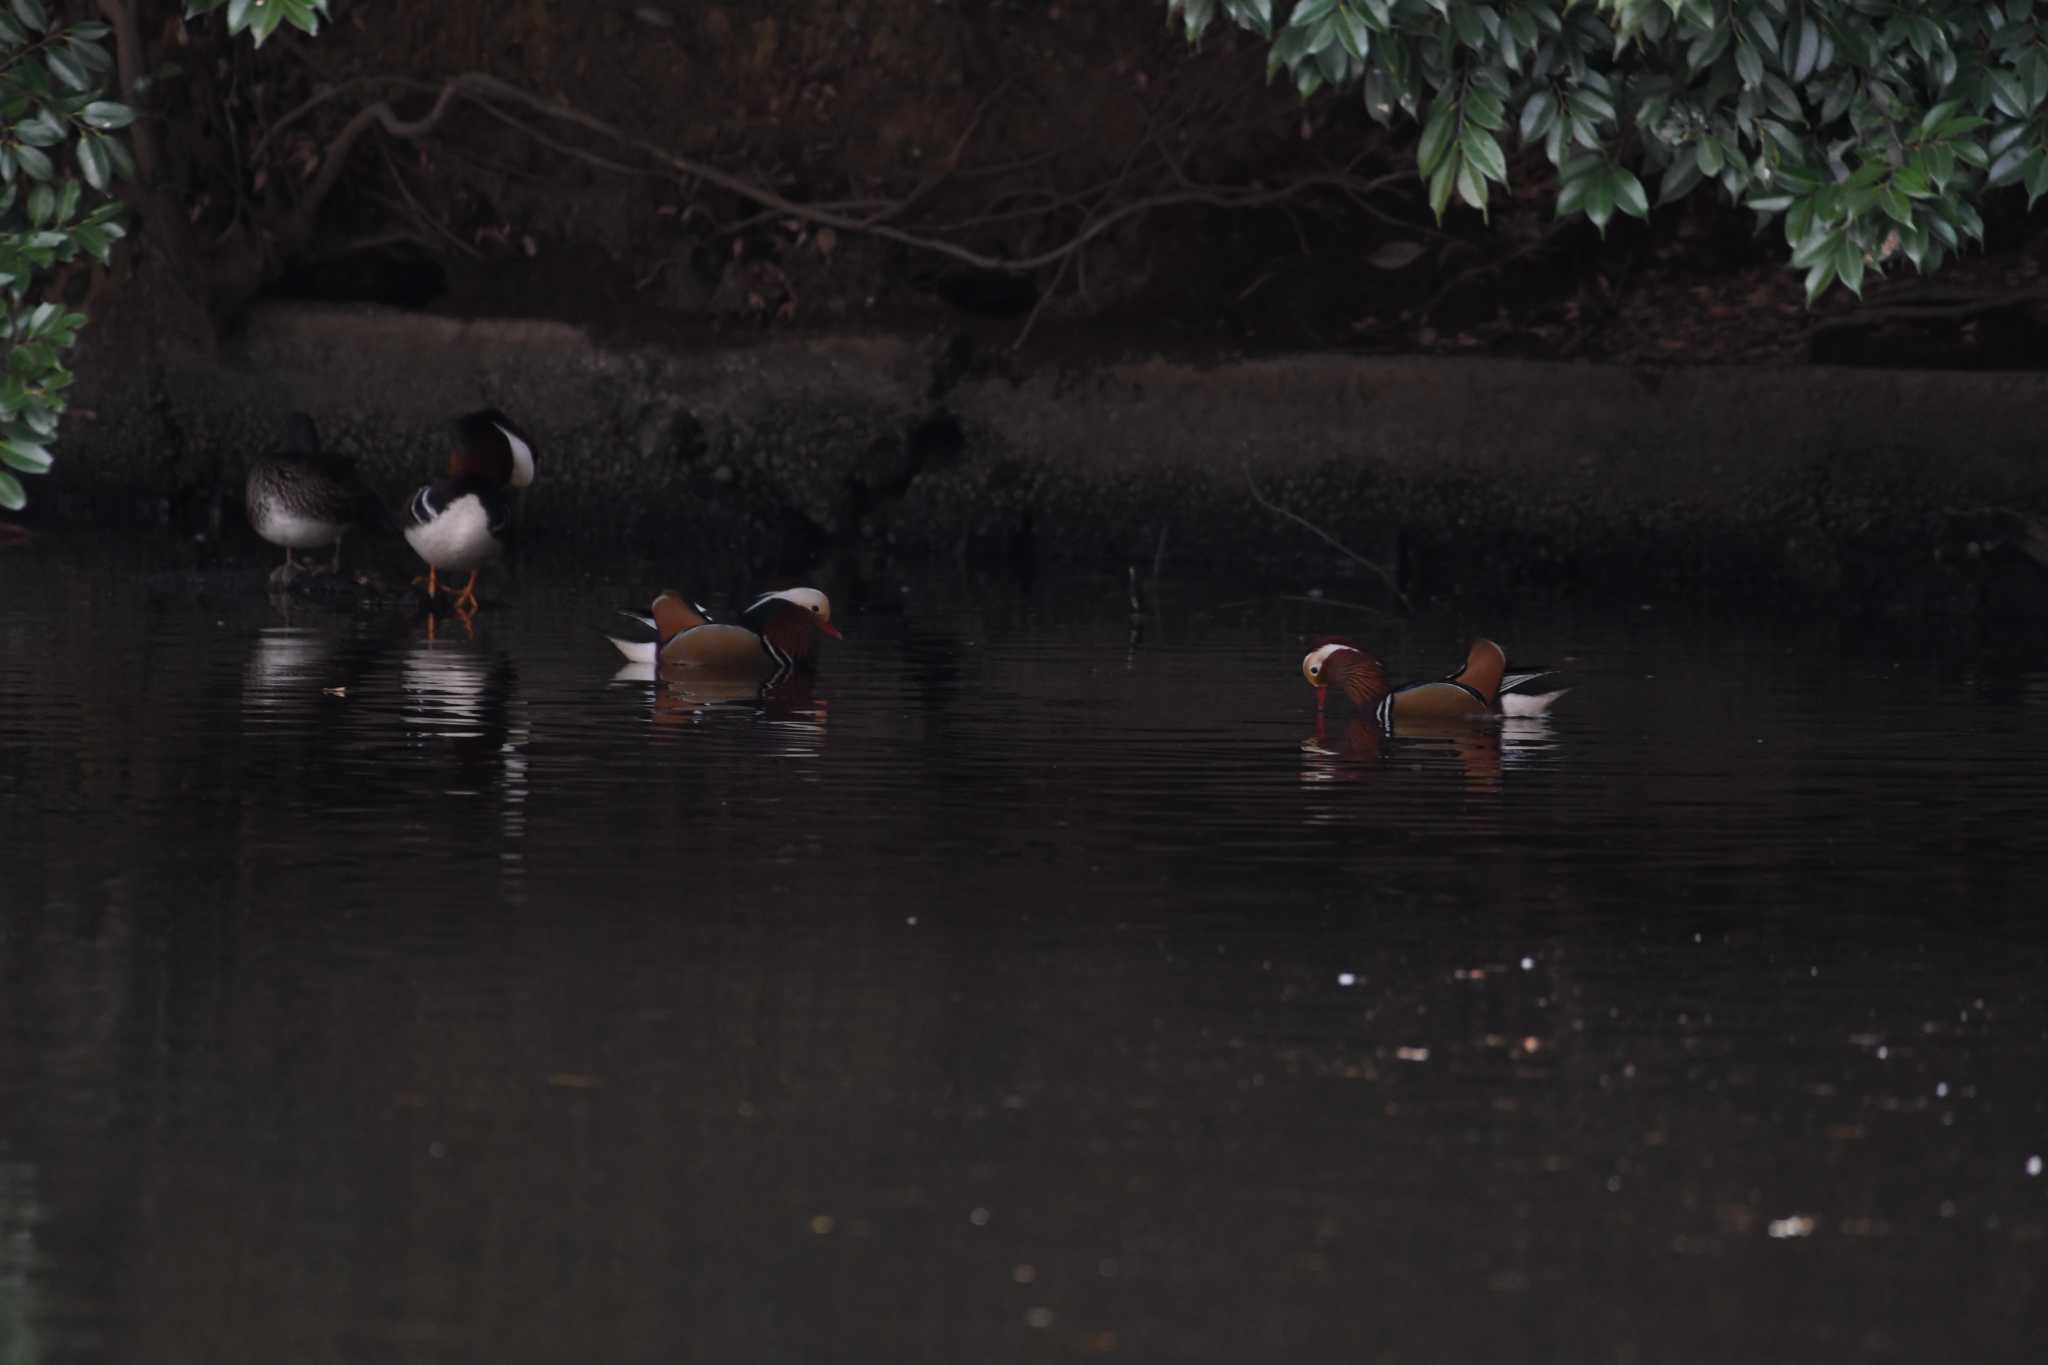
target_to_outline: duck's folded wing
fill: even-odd
[[[624,619],[631,625],[615,625],[604,629],[606,636],[625,658],[634,663],[653,663],[657,661],[660,642],[658,630],[652,617],[635,611],[621,610],[616,614]]]

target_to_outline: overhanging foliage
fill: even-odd
[[[0,508],[19,510],[27,499],[18,475],[46,473],[53,463],[48,445],[56,436],[73,376],[63,362],[87,318],[44,294],[62,294],[61,274],[89,260],[105,265],[123,232],[115,182],[133,178],[137,167],[122,134],[137,118],[132,105],[106,96],[116,63],[106,47],[110,26],[54,19],[41,0],[9,0],[0,11],[0,223],[0,289],[5,289],[7,361],[0,383]],[[188,16],[225,8],[230,34],[248,33],[259,44],[285,22],[314,33],[327,0],[197,0],[186,7]]]
[[[1901,256],[1926,273],[1985,230],[1977,205],[1985,191],[2024,184],[2030,207],[2048,188],[2048,20],[2036,20],[2034,1],[1896,0],[1316,0],[1167,0],[1195,42],[1220,18],[1269,40],[1268,78],[1285,73],[1305,99],[1326,88],[1358,90],[1375,121],[1416,120],[1418,169],[1439,218],[1456,198],[1484,213],[1492,186],[1509,183],[1511,143],[1540,149],[1555,174],[1558,214],[1581,214],[1603,230],[1616,212],[1647,217],[1652,183],[1662,204],[1709,184],[1781,226],[1810,302],[1838,281],[1859,295],[1866,272]]]

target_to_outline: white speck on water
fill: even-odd
[[[1936,1097],[1941,1098],[1945,1098],[1949,1092],[1949,1086],[1945,1081],[1937,1083],[1935,1090]]]
[[[1035,1329],[1045,1329],[1052,1326],[1055,1315],[1051,1309],[1041,1306],[1028,1309],[1023,1316],[1026,1325]]]
[[[1816,1221],[1809,1215],[1794,1215],[1786,1218],[1772,1220],[1768,1226],[1768,1235],[1774,1239],[1806,1238],[1812,1235],[1816,1227]]]
[[[1610,1175],[1605,1182],[1606,1189],[1611,1193],[1618,1193],[1622,1186],[1622,1178],[1618,1175]]]
[[[447,1149],[443,1143],[437,1141],[429,1144],[428,1151],[431,1158],[438,1159],[445,1157]]]
[[[905,922],[908,926],[914,927],[920,922],[917,916],[913,915],[906,917]]]
[[[971,1224],[977,1227],[987,1226],[991,1218],[991,1211],[984,1207],[977,1207],[970,1211],[968,1218]]]
[[[1355,974],[1350,972],[1342,972],[1337,975],[1337,982],[1340,987],[1351,987],[1357,983],[1357,978]]]
[[[1019,1264],[1014,1266],[1011,1275],[1012,1281],[1023,1286],[1034,1283],[1038,1276],[1037,1268],[1030,1264]]]
[[[1521,969],[1526,971],[1534,969],[1535,961],[1531,956],[1525,956],[1520,959],[1520,965]]]
[[[1119,1274],[1121,1269],[1120,1264],[1115,1258],[1104,1258],[1098,1262],[1098,1274],[1104,1278],[1114,1278]]]
[[[2025,1172],[2030,1177],[2039,1177],[2043,1171],[2043,1159],[2040,1155],[2036,1154],[2028,1157],[2025,1164]]]
[[[1404,1046],[1397,1048],[1396,1055],[1399,1060],[1418,1063],[1429,1061],[1430,1051],[1427,1047],[1416,1047]]]
[[[1876,1050],[1875,1056],[1880,1060],[1887,1060],[1889,1055],[1889,1050],[1887,1046],[1881,1045]]]
[[[1943,1218],[1953,1218],[1956,1213],[1955,1201],[1943,1199],[1938,1207],[1939,1216]]]

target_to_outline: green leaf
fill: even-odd
[[[1912,221],[1912,210],[1910,202],[1905,194],[1895,182],[1884,187],[1880,194],[1879,203],[1886,215],[1899,225],[1909,225]]]
[[[1802,16],[1798,25],[1798,35],[1790,70],[1791,79],[1796,83],[1804,83],[1816,69],[1820,52],[1820,32],[1818,26],[1810,16]]]
[[[1429,200],[1431,209],[1437,220],[1441,222],[1448,207],[1449,199],[1457,181],[1459,157],[1453,154],[1444,157],[1431,175],[1429,181]]]
[[[1762,58],[1755,48],[1747,42],[1737,43],[1735,54],[1735,64],[1744,88],[1754,89],[1760,84],[1763,73]]]
[[[29,215],[32,224],[38,227],[48,224],[55,215],[56,201],[56,190],[52,185],[45,183],[34,186],[29,195],[27,203]]]
[[[1568,104],[1579,117],[1590,122],[1613,122],[1617,113],[1613,101],[1603,93],[1583,85],[1572,90],[1567,97]]]
[[[1993,103],[2000,111],[2013,118],[2025,118],[2031,111],[2031,104],[2028,93],[2016,76],[2008,71],[1991,71],[1988,76],[1988,88]]]
[[[1808,271],[1805,282],[1806,303],[1809,308],[1834,280],[1835,266],[1832,256],[1814,263]]]
[[[1955,175],[1957,158],[1952,144],[1942,143],[1929,146],[1926,150],[1928,170],[1931,179],[1936,189],[1945,189]]]
[[[1933,134],[1944,121],[1954,117],[1960,108],[1962,102],[1953,99],[1940,102],[1930,108],[1923,117],[1919,126],[1919,131],[1923,137]]]
[[[1347,7],[1339,11],[1335,21],[1339,39],[1346,52],[1353,58],[1362,62],[1367,58],[1371,45],[1372,29],[1365,19]]]
[[[1499,132],[1505,125],[1505,105],[1503,100],[1491,91],[1476,88],[1468,92],[1461,106],[1465,121],[1490,131]]]
[[[79,113],[79,117],[92,128],[103,131],[109,131],[127,127],[135,121],[136,113],[131,107],[117,102],[100,100],[87,104]]]
[[[2037,149],[2030,156],[2025,166],[2023,176],[2029,199],[2029,211],[2038,199],[2048,192],[2048,155]]]
[[[1466,204],[1484,213],[1487,205],[1487,192],[1484,178],[1471,161],[1462,158],[1456,184],[1459,196]]]
[[[1836,275],[1842,283],[1860,298],[1865,266],[1862,248],[1855,242],[1845,237],[1837,251],[1834,261]]]
[[[1694,157],[1681,155],[1669,164],[1660,180],[1658,199],[1658,204],[1669,204],[1681,199],[1700,183],[1702,176]]]
[[[1468,125],[1459,141],[1464,159],[1483,179],[1505,183],[1507,178],[1505,158],[1502,149],[1492,133],[1479,126]]]
[[[1417,162],[1420,173],[1428,177],[1439,167],[1446,151],[1451,147],[1457,124],[1456,104],[1440,94],[1433,104],[1417,145]]]
[[[1610,170],[1609,177],[1613,202],[1624,212],[1639,219],[1647,219],[1649,212],[1649,204],[1644,188],[1637,177],[1625,168],[1617,166]]]
[[[82,132],[79,138],[76,149],[76,160],[81,177],[93,188],[103,193],[109,188],[110,168],[104,139],[91,132]]]
[[[42,55],[46,64],[62,83],[79,92],[90,91],[94,86],[94,82],[77,59],[70,53],[52,46],[44,50]]]
[[[2026,159],[2034,150],[2023,141],[2015,137],[1989,166],[1985,183],[1986,188],[1998,188],[2018,182],[2023,172]]]
[[[53,460],[45,448],[40,445],[17,440],[0,441],[0,461],[20,471],[32,474],[43,474],[52,466]]]
[[[25,491],[17,479],[0,469],[0,509],[19,510],[26,506],[27,500]]]
[[[44,148],[60,144],[68,135],[68,126],[64,120],[48,108],[41,108],[32,116],[19,121],[12,130],[15,137],[28,145]]]
[[[1558,116],[1558,103],[1555,95],[1547,90],[1540,90],[1530,96],[1523,107],[1519,123],[1520,136],[1525,145],[1536,142],[1544,136]]]
[[[39,148],[24,143],[14,149],[14,154],[23,172],[36,180],[48,180],[54,173],[54,167],[48,155]]]
[[[1590,174],[1584,196],[1584,211],[1589,220],[1599,229],[1603,237],[1605,228],[1611,219],[1615,205],[1615,184],[1609,175],[1597,171]]]
[[[48,18],[40,0],[12,0],[12,8],[14,13],[25,28],[34,32],[46,32],[48,28]]]

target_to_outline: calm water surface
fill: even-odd
[[[2048,656],[2026,646],[1685,619],[1679,608],[1479,620],[1448,613],[1370,632],[1400,677],[1443,672],[1483,627],[1524,658],[1574,661],[1581,685],[1550,721],[1393,744],[1375,761],[1307,752],[1312,698],[1294,670],[1310,618],[1174,595],[1134,643],[1111,585],[1019,597],[941,583],[845,603],[816,688],[764,708],[628,682],[591,626],[640,583],[528,570],[469,637],[265,600],[254,572],[169,587],[47,541],[0,557],[0,1362],[1040,1361],[2038,1361],[2048,1317],[2048,1045],[2048,930],[2043,927]]]

